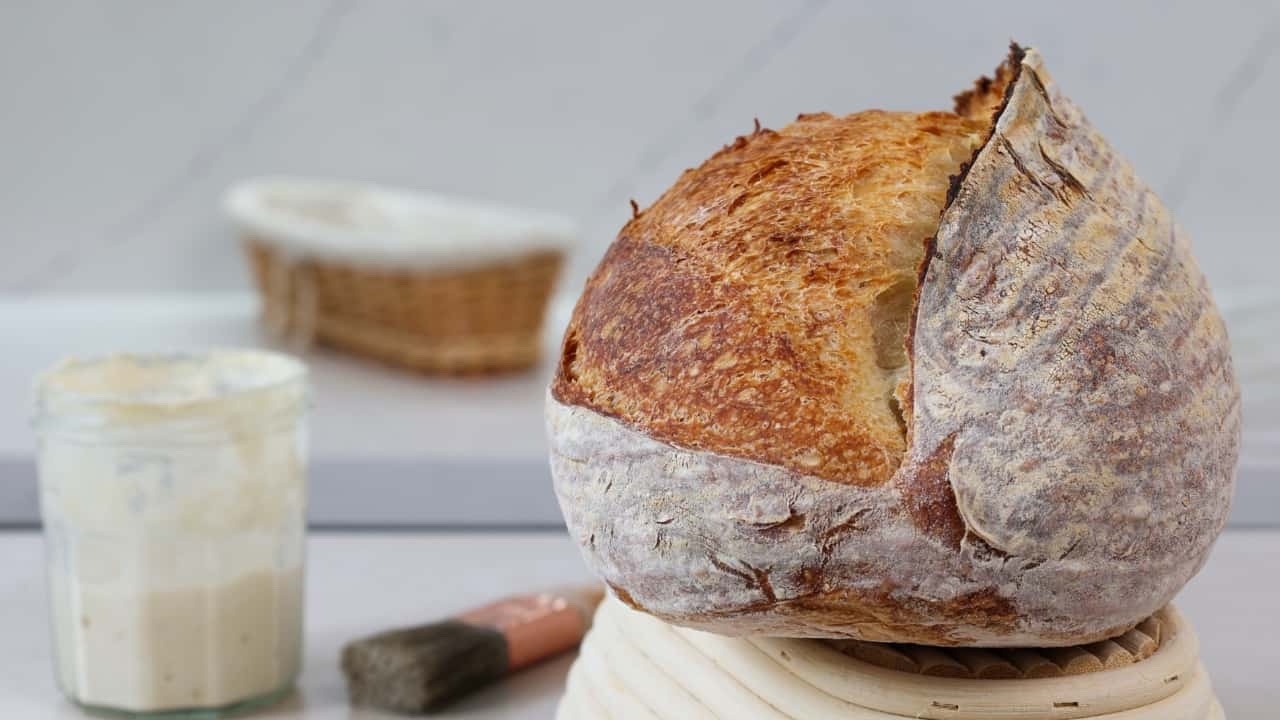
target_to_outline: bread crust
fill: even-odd
[[[745,291],[754,280],[787,276],[751,268],[735,279],[674,252],[681,242],[705,242],[688,218],[714,222],[729,214],[737,174],[712,162],[687,174],[656,205],[626,226],[579,302],[547,405],[553,477],[565,518],[589,562],[626,602],[673,623],[724,633],[853,638],[942,645],[1051,646],[1089,642],[1121,633],[1166,604],[1203,563],[1228,514],[1240,437],[1239,400],[1223,325],[1184,236],[1156,197],[1058,90],[1035,51],[1016,48],[997,78],[957,101],[963,114],[997,113],[988,138],[956,179],[922,268],[909,340],[910,376],[900,380],[905,434],[896,447],[875,415],[831,416],[859,406],[825,403],[821,393],[837,393],[842,369],[861,383],[887,382],[845,355],[786,351],[757,341],[815,296],[802,293],[779,319],[757,305],[776,296]],[[720,414],[721,384],[670,372],[682,362],[704,369],[726,351],[736,355],[721,380],[727,388],[767,390],[770,401],[758,414]],[[754,209],[753,226],[802,226],[805,208],[772,198]],[[826,320],[869,311],[865,295],[835,299]],[[704,354],[661,354],[684,341]],[[805,262],[786,253],[765,258],[771,264]],[[711,254],[731,266],[732,247]],[[794,451],[813,445],[818,461]],[[833,190],[815,189],[814,203]]]
[[[763,461],[843,483],[868,485],[886,482],[901,461],[906,441],[893,394],[906,365],[902,327],[876,317],[900,303],[905,322],[926,238],[933,233],[952,173],[972,154],[987,126],[949,113],[894,113],[872,111],[842,118],[824,114],[806,115],[780,131],[760,129],[724,148],[696,170],[687,171],[657,202],[627,223],[586,286],[569,327],[552,392],[560,401],[593,408],[671,443]]]

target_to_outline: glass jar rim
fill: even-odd
[[[153,416],[157,419],[197,415],[216,407],[248,403],[294,385],[304,392],[308,371],[304,362],[283,353],[254,349],[217,349],[206,351],[127,352],[68,358],[38,376],[35,385],[35,422],[57,416],[90,415],[97,413],[134,413],[138,417]]]

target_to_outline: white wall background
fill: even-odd
[[[485,197],[564,212],[580,220],[586,236],[567,287],[575,289],[627,215],[629,197],[647,203],[679,174],[759,119],[767,126],[783,125],[799,111],[947,108],[950,96],[999,63],[1011,38],[1040,47],[1059,82],[1173,208],[1195,239],[1196,250],[1229,315],[1245,392],[1252,459],[1280,464],[1280,303],[1277,292],[1280,154],[1280,3],[1263,0],[1216,2],[846,2],[826,0],[476,2],[463,0],[142,1],[3,0],[0,10],[0,293],[10,297],[86,291],[210,291],[248,287],[237,250],[218,213],[217,196],[232,180],[264,172],[342,176]]]
[[[1274,199],[1280,150],[1274,131],[1280,110],[1280,11],[1276,2],[874,2],[739,0],[731,2],[551,0],[520,2],[449,0],[146,1],[8,0],[0,5],[0,246],[5,252],[0,289],[22,292],[117,289],[205,289],[243,286],[246,279],[217,214],[216,198],[227,182],[258,172],[293,172],[348,176],[483,196],[562,211],[582,220],[590,244],[577,267],[588,268],[628,214],[628,198],[648,202],[680,172],[751,126],[752,117],[779,126],[801,111],[947,108],[951,96],[1000,62],[1009,38],[1041,47],[1060,83],[1168,201],[1196,239],[1202,261],[1218,288],[1268,283],[1280,206]]]

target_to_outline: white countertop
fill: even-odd
[[[451,378],[420,375],[317,347],[304,355],[315,397],[309,420],[311,436],[311,521],[318,524],[352,526],[556,526],[563,522],[551,492],[542,411],[553,356],[574,298],[565,297],[552,304],[545,330],[543,364],[526,372],[482,378]],[[260,327],[257,296],[247,292],[209,293],[78,295],[0,299],[0,395],[11,401],[0,404],[0,524],[32,524],[38,515],[29,398],[34,377],[64,357],[120,351],[201,350],[224,347],[283,348]]]
[[[314,388],[314,407],[311,419],[312,445],[320,460],[374,458],[384,462],[434,458],[545,461],[541,414],[543,398],[552,367],[548,362],[527,372],[476,378],[449,378],[412,373],[320,348],[304,354]],[[289,351],[266,332],[259,321],[258,297],[246,292],[196,294],[119,294],[16,298],[0,297],[0,336],[7,350],[0,358],[0,386],[16,400],[28,400],[35,376],[67,356],[88,356],[127,350],[133,352],[249,347]],[[0,454],[14,455],[30,453],[29,402],[12,402],[0,406]],[[544,355],[552,355],[571,305],[567,298],[553,306],[544,337]],[[488,436],[476,432],[481,426],[490,430]]]
[[[394,716],[349,708],[336,662],[340,646],[348,640],[391,627],[434,620],[501,595],[588,579],[576,550],[562,533],[318,534],[311,539],[308,589],[306,664],[297,694],[281,705],[251,717],[275,720],[378,720]],[[1230,720],[1274,720],[1280,697],[1274,674],[1280,663],[1280,531],[1233,531],[1222,537],[1207,567],[1180,596],[1178,603],[1199,631],[1204,660]],[[84,716],[59,697],[54,686],[47,626],[41,540],[35,533],[0,534],[0,609],[0,718],[23,720],[78,720]],[[551,718],[571,658],[564,657],[531,669],[455,705],[435,718],[544,720]]]
[[[563,294],[552,304],[546,326],[546,362],[528,372],[493,378],[451,379],[418,375],[319,348],[305,356],[316,395],[311,419],[311,522],[326,526],[474,527],[479,526],[560,526],[562,519],[551,492],[541,412],[553,355],[575,298]],[[28,400],[33,376],[67,356],[120,350],[197,350],[218,347],[274,347],[259,325],[256,296],[246,292],[164,293],[0,297],[0,395],[11,400],[0,404],[0,524],[34,524],[38,514]],[[1280,513],[1280,426],[1280,352],[1271,351],[1277,334],[1273,328],[1280,295],[1236,293],[1225,306],[1232,328],[1237,370],[1245,391],[1245,433],[1233,526],[1274,526]]]

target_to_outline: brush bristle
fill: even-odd
[[[451,620],[429,625],[386,632],[347,644],[342,653],[341,663],[352,703],[404,713],[421,713],[438,707],[460,696],[493,682],[506,674],[508,666],[507,640],[498,630]]]

